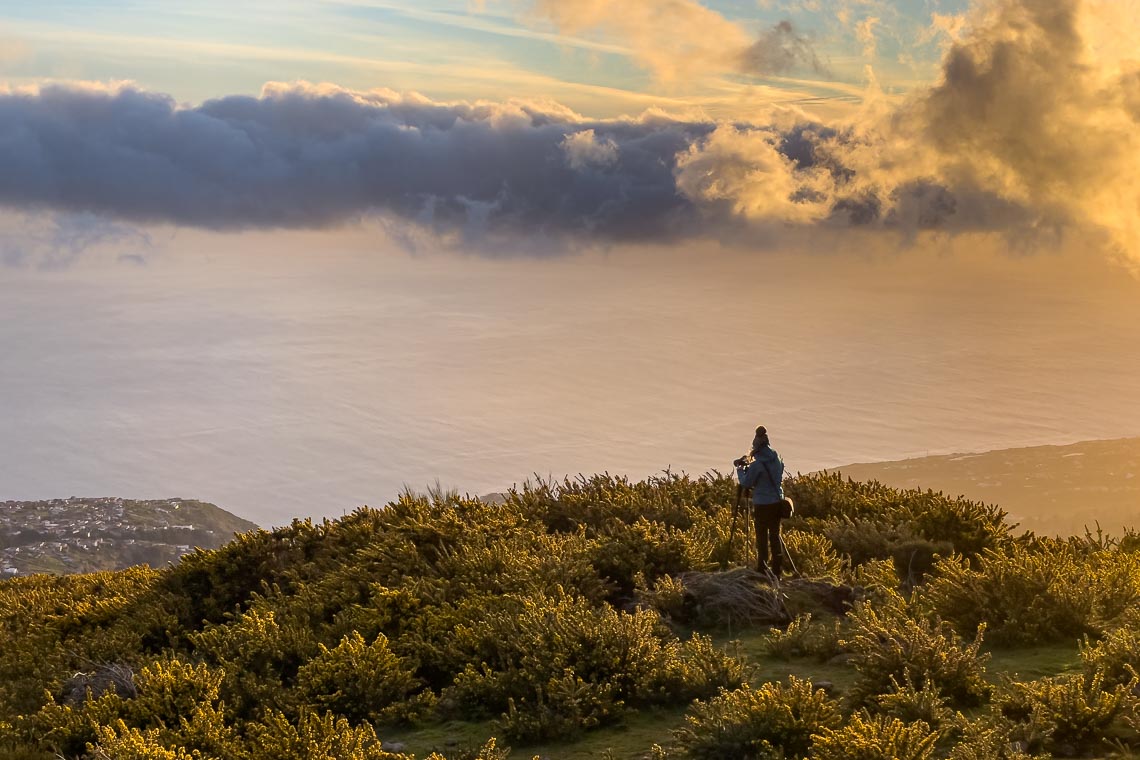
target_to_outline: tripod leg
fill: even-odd
[[[727,555],[722,564],[722,568],[726,568],[732,560],[737,521],[740,511],[743,488],[738,484],[736,497],[732,511],[732,521],[731,521]]]
[[[745,567],[750,566],[752,561],[752,546],[754,539],[753,534],[755,527],[753,518],[751,519],[750,511],[746,509],[744,517],[745,531]]]
[[[800,574],[789,552],[783,539],[782,532],[780,538],[780,545],[782,552],[788,563],[793,575],[799,576]]]
[[[732,558],[738,511],[735,506],[733,510],[728,543],[728,548],[726,557],[722,562],[722,568],[727,568],[727,565],[731,562]]]

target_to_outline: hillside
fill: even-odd
[[[160,567],[197,548],[214,549],[229,541],[236,533],[256,529],[255,524],[237,517],[214,505],[198,501],[177,499],[157,500],[134,500],[114,498],[72,498],[43,501],[0,501],[0,576],[9,577],[34,573],[67,573],[115,570],[138,564]]]
[[[831,470],[858,480],[876,480],[898,488],[928,488],[1000,505],[1021,528],[1048,535],[1082,534],[1086,526],[1094,531],[1097,523],[1106,531],[1119,535],[1123,529],[1140,525],[1140,438],[1082,442],[1063,446],[1042,446],[918,458],[886,462],[853,464]]]
[[[697,478],[668,474],[639,483],[607,476],[526,485],[493,504],[452,494],[406,495],[380,510],[363,509],[336,521],[248,532],[217,550],[193,552],[170,567],[81,575],[39,575],[0,582],[0,757],[4,760],[308,760],[503,760],[510,745],[518,757],[701,760],[800,758],[819,760],[965,760],[1095,755],[1139,749],[1140,541],[1059,540],[1012,535],[1001,509],[960,498],[816,474],[785,483],[798,508],[784,535],[798,574],[777,580],[749,569],[756,556],[733,530],[734,481],[715,474]]]

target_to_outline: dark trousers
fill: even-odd
[[[757,504],[753,505],[754,521],[756,531],[757,565],[759,570],[763,571],[769,568],[778,575],[782,571],[783,557],[780,530],[781,519],[780,514],[780,502],[772,504]]]

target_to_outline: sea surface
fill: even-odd
[[[871,260],[835,255],[802,258],[717,251],[612,253],[506,258],[347,251],[264,250],[192,251],[131,263],[49,270],[0,269],[0,500],[88,496],[201,498],[268,527],[298,517],[332,517],[437,483],[477,495],[533,479],[607,471],[640,478],[662,471],[723,471],[747,448],[755,425],[764,423],[791,472],[912,456],[1140,435],[1140,285],[1123,269],[1013,256],[988,264],[902,256]]]

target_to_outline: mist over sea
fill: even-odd
[[[0,500],[104,495],[200,498],[268,527],[298,516],[338,516],[362,504],[383,505],[407,485],[419,490],[436,481],[478,495],[533,477],[609,471],[641,478],[669,467],[694,473],[722,469],[746,449],[754,425],[764,423],[792,472],[918,455],[1140,435],[1140,286],[1123,271],[1012,257],[985,266],[934,259],[919,263],[752,255],[716,251],[491,259],[458,256],[285,251],[272,254],[196,251],[157,257],[145,265],[75,266],[55,271],[0,270]]]

